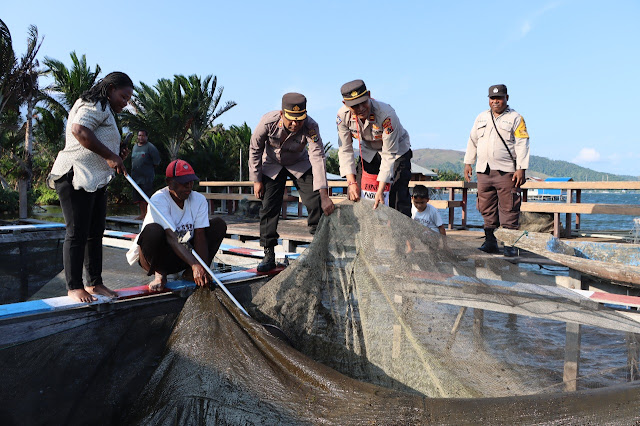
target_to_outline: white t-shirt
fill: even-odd
[[[423,212],[419,212],[412,204],[412,218],[418,222],[428,227],[434,231],[439,233],[439,228],[443,223],[441,218],[436,208],[431,205],[427,204],[426,208]]]
[[[192,191],[181,209],[172,199],[168,187],[164,187],[156,192],[150,199],[153,204],[174,227],[179,238],[183,236],[188,232],[193,233],[195,229],[205,228],[209,226],[208,209],[206,198],[198,192]],[[150,206],[144,219],[142,229],[149,223],[158,223],[165,229],[169,228]],[[139,255],[138,236],[134,241],[134,243],[127,253],[127,261],[132,265],[138,261]]]

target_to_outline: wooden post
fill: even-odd
[[[453,228],[454,217],[455,211],[453,207],[449,207],[449,220],[448,229],[452,230]],[[453,201],[455,198],[455,189],[453,188],[449,188],[449,201]]]
[[[638,361],[639,363],[639,357],[640,343],[638,335],[634,333],[627,333],[626,340],[627,347],[628,353],[628,366],[627,381],[634,381],[640,379],[640,375]]]
[[[478,308],[474,308],[474,326],[473,324],[474,337],[482,337],[483,335],[483,326],[484,314],[484,310]]]
[[[455,335],[457,332],[459,328],[462,318],[464,315],[467,309],[467,307],[461,307],[455,321],[451,331],[450,334]]]
[[[576,213],[576,225],[575,223],[576,230],[580,229],[580,219],[581,215],[578,213]],[[581,201],[581,191],[582,190],[578,189],[576,191],[576,203],[580,203]]]
[[[565,358],[563,380],[565,387],[565,391],[577,391],[577,380],[579,372],[580,345],[581,339],[581,324],[566,322],[566,333]]]
[[[462,229],[466,229],[467,221],[467,200],[468,190],[466,187],[462,189],[462,209],[461,213],[462,221]]]
[[[565,233],[566,238],[571,236],[572,222],[572,214],[570,213],[566,213],[565,222],[566,226]],[[566,202],[570,204],[572,203],[572,191],[571,189],[567,189],[567,200]]]

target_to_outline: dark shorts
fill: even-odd
[[[143,184],[138,183],[138,186],[143,190],[145,194],[150,198],[153,193],[153,184],[152,182],[150,183],[141,183]],[[143,198],[134,188],[132,194],[132,199],[134,203],[144,202]]]

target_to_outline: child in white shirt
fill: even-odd
[[[429,198],[429,193],[427,188],[423,185],[417,185],[413,188],[412,201],[412,218],[422,224],[439,233],[444,236],[446,233],[442,220],[436,208],[428,204]]]

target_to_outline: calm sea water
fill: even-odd
[[[620,215],[611,215],[583,214],[581,217],[581,229],[586,230],[601,231],[608,230],[631,231],[634,226],[634,216]],[[613,204],[633,204],[640,205],[640,192],[636,191],[618,192],[583,192],[581,196],[581,202],[588,203]],[[482,227],[483,221],[481,216],[477,209],[476,204],[477,200],[476,193],[468,193],[467,222],[468,226],[473,226]],[[455,213],[454,224],[461,224],[461,213],[460,209],[455,209]],[[448,194],[436,194],[431,198],[438,199],[448,199]],[[441,216],[444,222],[448,222],[448,216],[445,210],[440,210]],[[463,199],[461,193],[456,193],[456,199],[459,200]],[[573,215],[572,222],[575,227],[575,215]],[[564,224],[564,216],[562,220]]]

